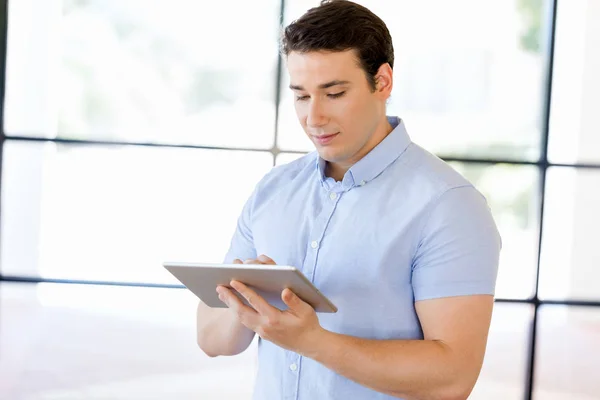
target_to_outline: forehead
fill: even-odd
[[[359,65],[358,59],[354,50],[339,52],[332,52],[318,51],[302,53],[296,52],[291,52],[287,58],[287,66],[290,77],[290,84],[295,85],[310,86],[332,81],[337,80],[354,81],[365,78],[363,71]]]

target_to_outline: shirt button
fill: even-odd
[[[296,371],[297,369],[297,365],[294,363],[292,363],[289,367],[291,371]]]
[[[316,241],[312,241],[311,243],[311,247],[314,249],[316,249],[318,246],[318,242]]]
[[[330,196],[329,196],[331,200],[335,200],[337,198],[337,194],[334,192],[330,193]]]
[[[366,183],[365,179],[364,181],[363,179],[360,183],[360,186],[364,186]]]

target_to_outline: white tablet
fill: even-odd
[[[166,262],[162,265],[203,302],[210,307],[224,308],[228,307],[217,296],[216,289],[219,285],[230,287],[229,283],[233,280],[246,284],[254,290],[270,304],[285,311],[287,307],[281,299],[281,293],[285,288],[289,288],[302,299],[313,307],[317,312],[330,313],[337,313],[337,307],[323,294],[298,270],[294,267],[289,266],[246,264],[220,264],[198,263]],[[245,299],[238,294],[241,300],[248,305]]]

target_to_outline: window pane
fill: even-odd
[[[600,221],[600,170],[593,170],[555,167],[548,170],[546,189],[543,239],[540,284],[540,297],[560,299],[568,298],[583,299],[600,299],[600,255],[598,251],[598,228]]]
[[[450,2],[442,0],[412,1],[358,0],[384,19],[393,37],[396,59],[394,89],[387,113],[401,116],[406,122],[409,133],[415,141],[434,152],[452,156],[495,157],[514,159],[536,159],[539,155],[544,91],[545,63],[547,52],[546,36],[549,31],[547,13],[550,1],[499,0],[495,1],[463,0]],[[310,142],[303,135],[294,114],[288,74],[284,70],[279,132],[281,148],[303,150],[312,148]],[[290,22],[319,1],[292,0],[287,8],[286,21]]]
[[[0,371],[0,398],[5,399],[205,399],[250,399],[253,390],[256,359],[256,344],[239,356],[210,359],[197,347],[195,329],[197,298],[187,290],[55,284],[21,284],[0,282]],[[235,385],[230,384],[234,375]]]
[[[20,135],[127,141],[147,141],[235,147],[270,147],[273,141],[275,75],[278,50],[278,18],[280,2],[276,0],[262,1],[261,7],[244,0],[221,2],[138,0],[104,0],[74,1],[19,0],[10,2],[8,42],[6,132]]]
[[[242,207],[257,182],[272,166],[272,155],[267,152],[218,151],[190,149],[171,149],[128,146],[92,147],[8,141],[5,145],[4,160],[2,235],[2,273],[8,275],[29,275],[56,278],[179,283],[161,266],[165,260],[222,262]]]
[[[469,399],[474,400],[521,400],[525,391],[525,377],[529,329],[533,312],[530,306],[523,305],[495,303],[494,310],[483,367],[478,381]]]
[[[600,163],[600,120],[598,116],[598,104],[600,104],[600,47],[598,43],[600,39],[600,26],[597,22],[600,18],[600,1],[559,1],[558,6],[554,56],[550,136],[548,153],[550,161],[558,163]]]
[[[533,295],[537,258],[538,228],[539,224],[538,199],[538,185],[539,175],[535,167],[499,164],[492,166],[470,163],[452,163],[451,165],[473,183],[477,189],[481,191],[487,199],[502,238],[502,244],[496,294],[497,298],[511,298],[524,299]]]
[[[538,335],[536,351],[536,367],[534,400],[590,400],[597,399],[600,392],[600,382],[597,377],[600,369],[600,360],[598,356],[600,349],[600,310],[593,308],[554,306],[545,306],[540,309]]]

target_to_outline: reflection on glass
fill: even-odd
[[[208,3],[183,0],[166,1],[152,0],[119,0],[63,1],[25,0],[11,2],[8,50],[6,129],[11,134],[89,139],[164,142],[219,146],[268,148],[273,144],[274,99],[276,62],[278,53],[278,15],[280,4],[279,0],[265,0],[258,8],[254,3],[241,0]]]
[[[597,354],[600,347],[600,311],[594,308],[556,306],[545,306],[541,308],[538,320],[538,335],[536,351],[536,370],[534,385],[534,399],[549,400],[597,400],[600,393],[600,383],[597,372],[600,368],[600,359]]]
[[[499,164],[492,166],[469,163],[451,163],[452,166],[473,183],[475,187],[483,193],[487,200],[501,235],[503,246],[501,252],[496,294],[500,298],[528,298],[533,294],[537,259],[537,246],[539,215],[537,204],[538,173],[534,167]]]
[[[496,303],[494,309],[483,367],[478,381],[469,399],[474,400],[495,400],[522,399],[525,388],[526,372],[526,360],[529,328],[533,309],[527,305],[520,305]]]
[[[600,223],[600,171],[557,167],[548,169],[545,202],[544,225],[540,278],[540,297],[547,299],[562,299],[567,298],[600,300],[600,256],[598,252],[598,227]]]
[[[221,262],[227,250],[243,205],[258,181],[272,166],[272,155],[267,152],[218,151],[188,149],[164,149],[133,147],[92,147],[16,142],[8,141],[4,151],[3,209],[2,224],[2,273],[8,275],[29,275],[55,278],[178,283],[161,265],[165,260]]]
[[[441,0],[414,1],[358,0],[382,18],[388,26],[393,38],[396,57],[394,90],[388,108],[388,114],[398,115],[405,120],[409,133],[415,141],[433,152],[447,155],[491,158],[535,159],[540,155],[538,150],[543,106],[546,47],[545,38],[548,31],[546,13],[550,1],[510,0],[482,1],[474,0],[445,1]],[[295,116],[287,71],[284,69],[279,131],[280,145],[283,149],[310,150],[312,145],[304,136]],[[287,6],[286,24],[301,16],[307,9],[318,4],[317,0],[291,0]]]

